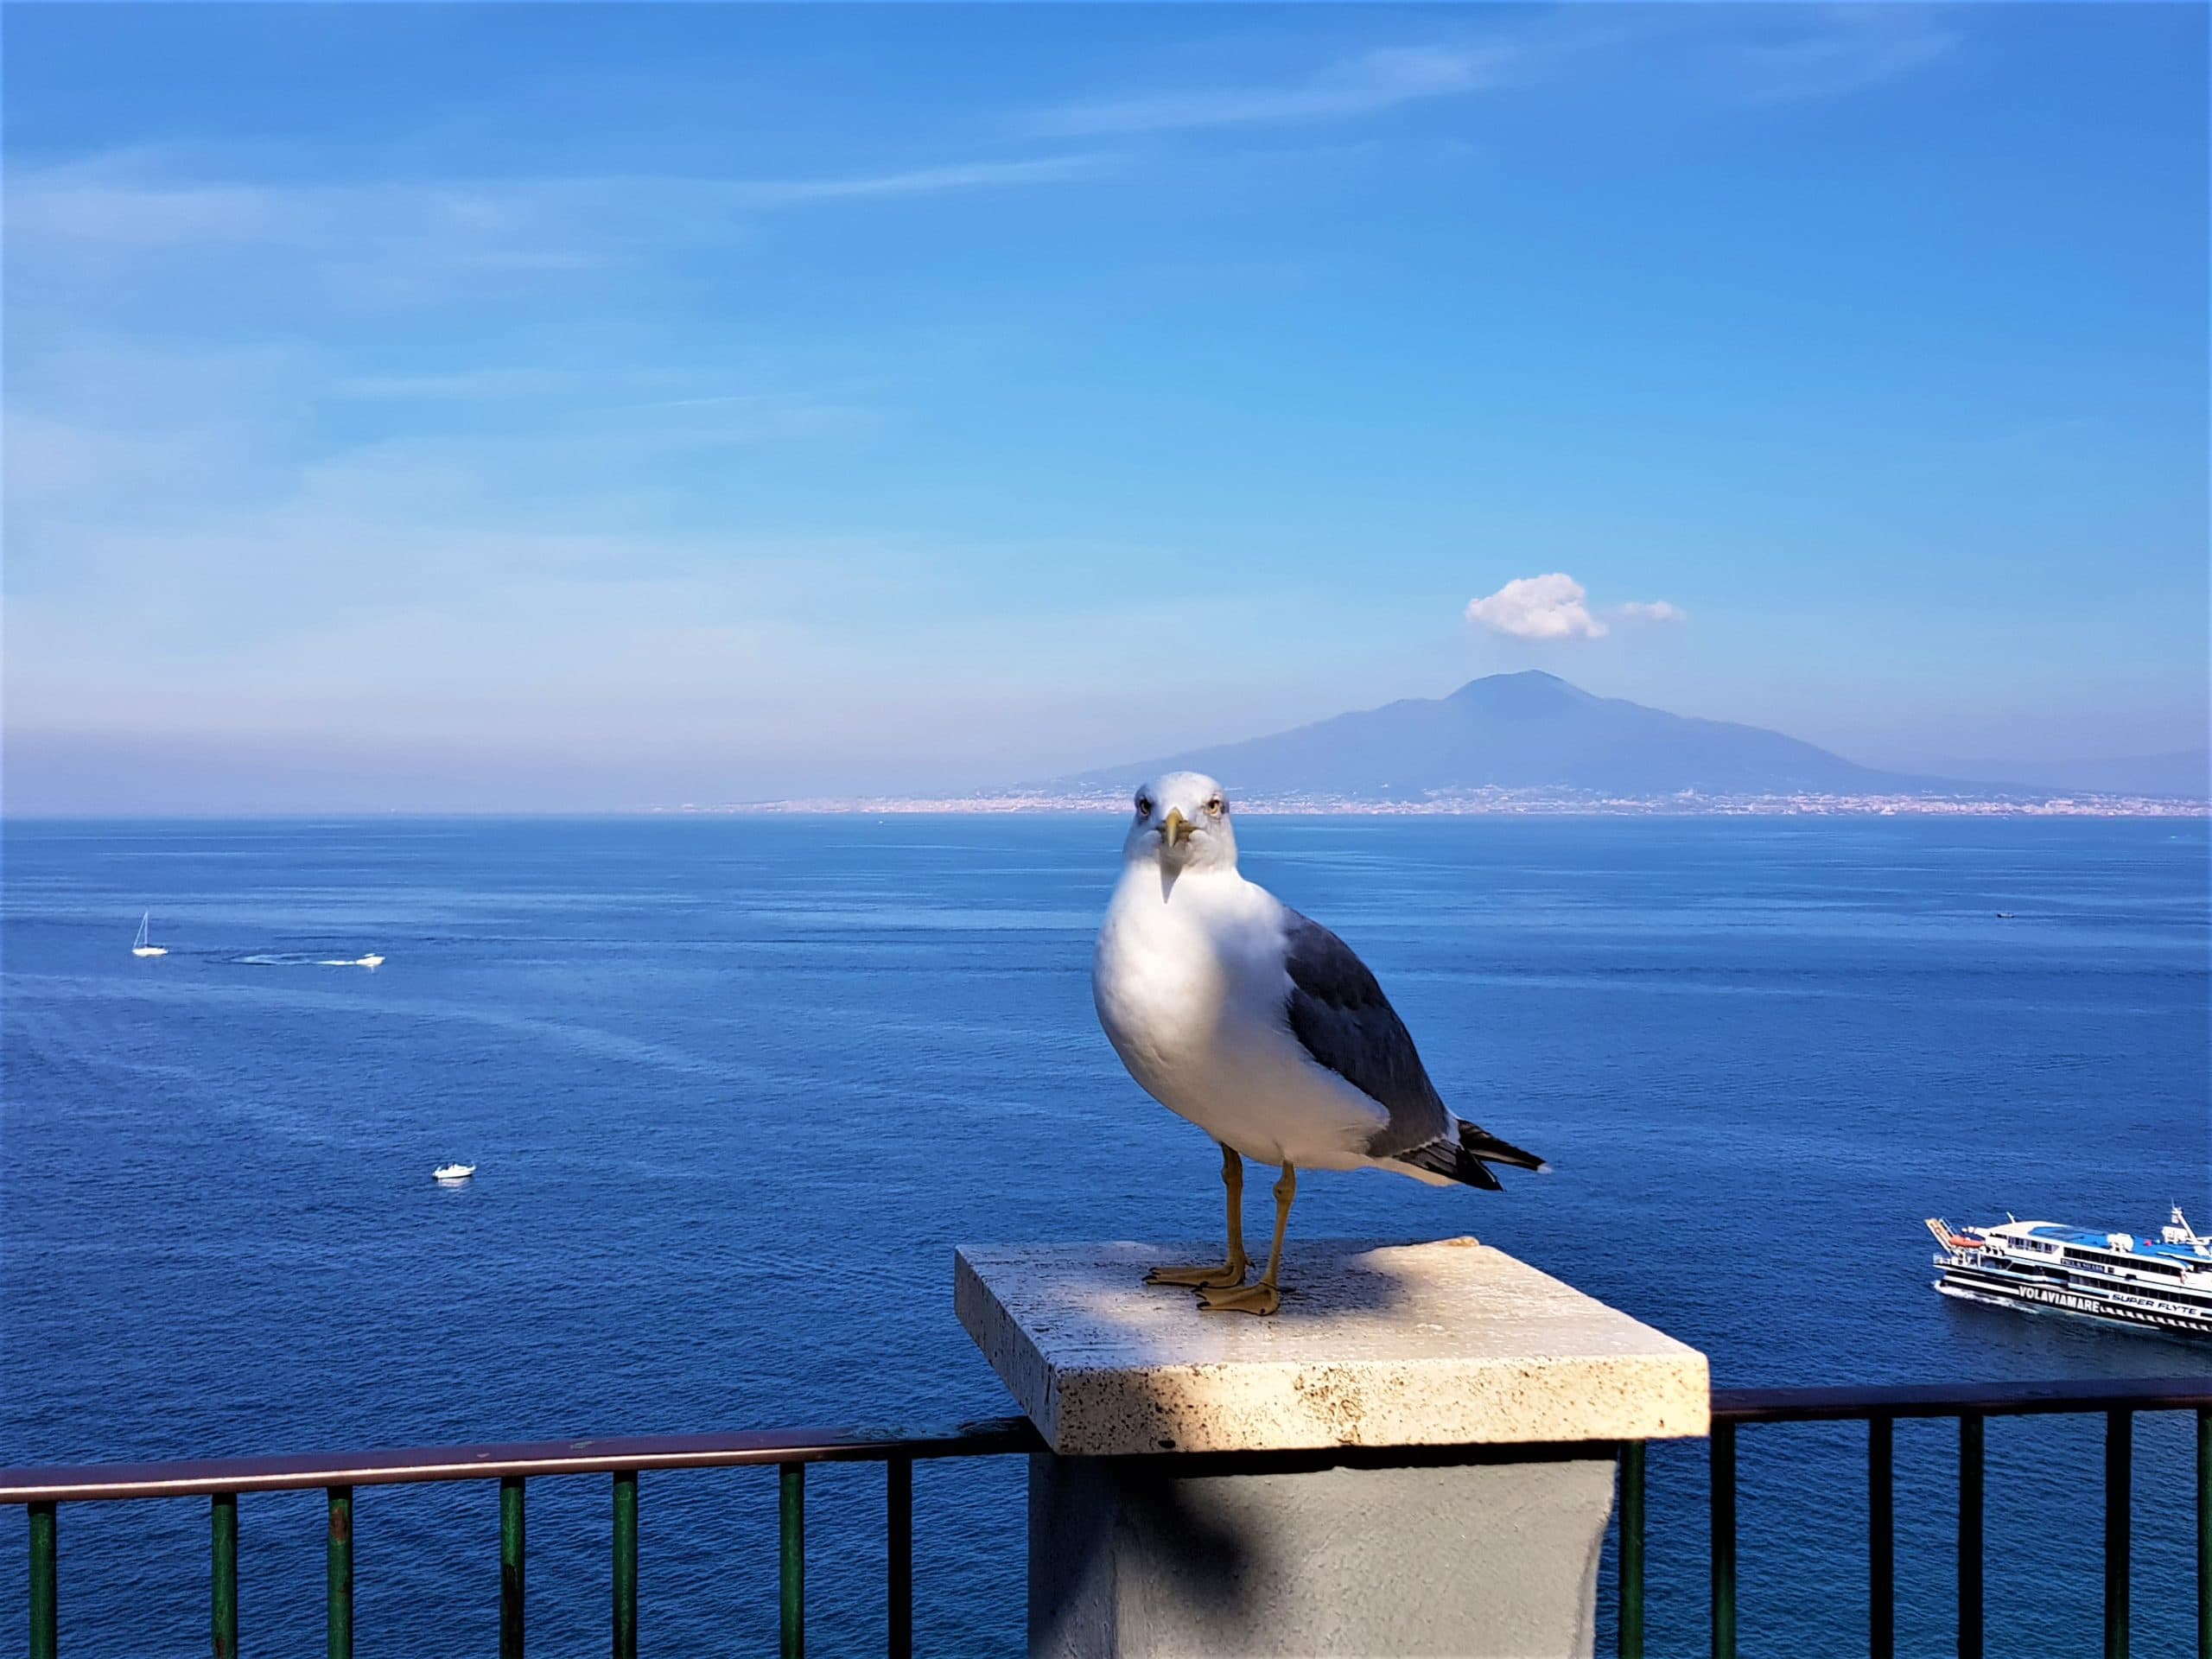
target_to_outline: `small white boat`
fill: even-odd
[[[475,1173],[477,1166],[471,1164],[448,1163],[438,1166],[433,1171],[434,1179],[441,1182],[455,1183],[466,1181]]]
[[[167,948],[149,944],[149,929],[150,912],[143,914],[141,925],[136,936],[131,953],[137,957],[157,957],[168,954]]]
[[[372,953],[356,960],[353,965],[372,969],[381,965],[386,960],[383,955]]]

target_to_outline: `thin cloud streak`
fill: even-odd
[[[964,163],[856,176],[756,181],[657,175],[463,179],[288,187],[245,181],[169,181],[105,159],[16,171],[9,181],[10,233],[18,243],[146,247],[196,245],[277,245],[311,248],[344,242],[432,242],[514,258],[559,258],[556,245],[570,235],[616,227],[629,234],[657,229],[681,240],[709,240],[736,227],[747,213],[819,202],[932,195],[1077,181],[1102,175],[1116,164],[1111,156],[1085,153],[1015,161]]]
[[[1327,66],[1303,82],[1178,89],[1065,105],[1034,113],[1025,124],[1031,134],[1058,137],[1129,136],[1266,124],[1341,120],[1380,114],[1409,104],[1479,93],[1599,59],[1677,50],[1685,33],[1673,18],[1605,16],[1586,12],[1473,46],[1443,44],[1377,48]],[[1720,79],[1711,92],[1741,102],[1764,103],[1841,96],[1902,77],[1943,58],[1962,42],[1959,31],[1905,6],[1860,5],[1798,11],[1784,8],[1777,21],[1791,34],[1704,45],[1700,68]],[[1764,30],[1770,21],[1761,14],[1751,23]]]
[[[1337,119],[1376,113],[1407,103],[1471,92],[1503,81],[1521,54],[1510,48],[1421,47],[1374,49],[1330,68],[1304,86],[1211,88],[1075,105],[1040,112],[1029,124],[1033,132],[1061,137],[1135,134],[1261,124]]]
[[[731,188],[746,200],[772,205],[879,196],[926,194],[1089,180],[1112,170],[1118,159],[1107,154],[1084,153],[1020,161],[963,164],[914,169],[875,176],[733,185]]]
[[[362,375],[340,379],[331,388],[331,394],[340,398],[373,401],[476,402],[542,397],[559,391],[568,385],[568,377],[545,371],[530,369],[481,368],[417,375]]]
[[[1961,43],[1961,35],[1920,11],[1901,6],[1863,4],[1819,13],[1821,26],[1792,40],[1733,44],[1719,49],[1716,59],[1747,103],[1777,103],[1843,96],[1908,75],[1951,54]]]

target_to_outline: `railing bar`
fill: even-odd
[[[2196,1424],[2196,1527],[2197,1649],[2198,1659],[2212,1659],[2212,1407],[2198,1410]]]
[[[2129,1646],[2130,1514],[2132,1497],[2133,1412],[2117,1408],[2107,1413],[2105,1457],[2104,1659],[2127,1659]]]
[[[893,1457],[927,1458],[1020,1454],[1045,1449],[1034,1429],[1022,1419],[1002,1419],[925,1433],[849,1429],[643,1437],[143,1464],[0,1470],[0,1504],[126,1499],[248,1491],[661,1469],[729,1467],[804,1461],[882,1461]],[[1712,1395],[1713,1421],[1732,1422],[1855,1421],[1879,1414],[1900,1418],[2163,1409],[2212,1410],[2212,1382],[2202,1378],[2152,1378],[2058,1383],[1914,1386],[1868,1389],[1717,1389]]]
[[[791,1463],[779,1465],[779,1624],[781,1659],[804,1659],[804,1464]]]
[[[211,1549],[211,1644],[214,1659],[236,1659],[238,1636],[237,1586],[237,1498],[234,1493],[218,1493],[210,1499]]]
[[[500,1567],[499,1644],[500,1659],[523,1659],[524,1646],[525,1483],[520,1477],[507,1477],[500,1481]]]
[[[1646,1443],[1640,1441],[1627,1441],[1619,1447],[1620,1507],[1617,1579],[1618,1592],[1618,1642],[1619,1659],[1644,1659]]]
[[[1880,1414],[1868,1420],[1869,1573],[1869,1650],[1872,1659],[1895,1659],[1894,1419]]]
[[[353,1646],[353,1491],[350,1486],[337,1485],[327,1488],[327,1645],[328,1659],[352,1659]]]
[[[1983,1659],[1986,1639],[1985,1616],[1985,1504],[1986,1440],[1985,1419],[1967,1412],[1960,1417],[1959,1446],[1959,1507],[1956,1529],[1958,1556],[1958,1652],[1961,1659]]]
[[[1711,1637],[1713,1659],[1736,1659],[1736,1425],[1727,1421],[1713,1423],[1710,1444],[1710,1508]]]
[[[891,1456],[927,1458],[1026,1454],[1046,1449],[1026,1418],[978,1421],[947,1430],[798,1429],[696,1435],[610,1437],[588,1440],[180,1461],[0,1470],[0,1504],[56,1500],[129,1499],[210,1494],[219,1491],[302,1490],[461,1479],[471,1480],[652,1469],[700,1469],[817,1461],[880,1461]],[[2202,1403],[2212,1404],[2212,1387],[2208,1387]]]
[[[1710,1395],[1713,1417],[1742,1422],[1752,1421],[1860,1420],[1878,1413],[1898,1417],[1955,1417],[1967,1410],[1986,1415],[2107,1411],[2111,1409],[2196,1409],[2212,1406],[2212,1378],[2170,1376],[2063,1381],[1765,1389],[1713,1389]]]
[[[912,1553],[912,1493],[913,1464],[911,1458],[894,1457],[887,1461],[887,1650],[890,1659],[912,1659],[913,1649]]]
[[[54,1659],[58,1639],[58,1594],[56,1514],[54,1502],[36,1502],[29,1506],[29,1659]]]
[[[638,1476],[636,1471],[619,1471],[613,1474],[612,1659],[637,1659],[638,1645]]]

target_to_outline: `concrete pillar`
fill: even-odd
[[[958,1313],[1053,1451],[1033,1458],[1030,1479],[1029,1649],[1034,1659],[1194,1659],[1205,1656],[1451,1656],[1489,1659],[1573,1659],[1592,1653],[1596,1567],[1611,1503],[1616,1442],[1707,1433],[1709,1387],[1704,1357],[1496,1250],[1456,1240],[1406,1247],[1324,1240],[1293,1252],[1285,1281],[1297,1292],[1273,1319],[1199,1313],[1191,1292],[1141,1284],[1146,1266],[1205,1254],[1121,1244],[961,1250],[956,1270]]]

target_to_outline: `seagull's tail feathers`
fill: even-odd
[[[1502,1184],[1488,1166],[1496,1163],[1537,1172],[1548,1171],[1548,1166],[1542,1159],[1516,1147],[1472,1124],[1459,1121],[1456,1138],[1443,1138],[1396,1154],[1395,1159],[1417,1177],[1434,1184],[1455,1182],[1484,1190],[1502,1191]]]

